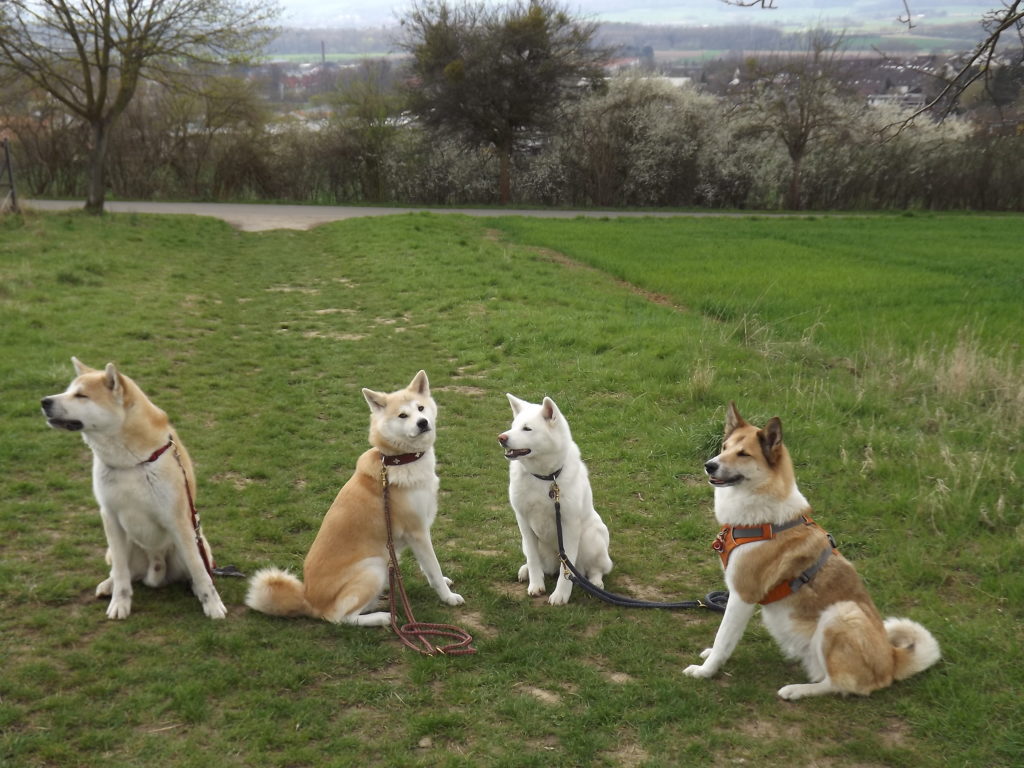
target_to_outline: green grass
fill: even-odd
[[[417,214],[343,222],[307,232],[242,233],[201,218],[65,214],[0,219],[0,467],[0,765],[25,766],[434,766],[651,766],[704,765],[1011,766],[1021,755],[1022,514],[1024,380],[1021,361],[1024,218],[951,216],[773,219],[552,221]],[[211,623],[185,588],[137,589],[130,619],[111,623],[91,592],[105,575],[103,536],[91,495],[88,451],[78,437],[46,429],[37,400],[67,386],[72,354],[95,366],[113,359],[171,416],[197,464],[199,508],[217,560],[250,571],[266,563],[298,569],[325,511],[366,443],[367,413],[359,388],[396,389],[425,367],[441,409],[438,451],[443,496],[434,538],[440,561],[468,602],[459,609],[441,605],[409,561],[405,578],[418,620],[460,623],[476,635],[477,656],[430,660],[405,649],[389,632],[254,615],[243,608],[244,582],[219,581],[229,618]],[[803,492],[864,576],[883,614],[914,617],[935,632],[946,657],[935,668],[866,699],[780,702],[774,691],[803,678],[754,623],[719,679],[697,682],[680,673],[715,636],[716,615],[634,611],[599,604],[576,591],[569,606],[552,609],[513,581],[522,557],[496,436],[510,422],[506,391],[531,400],[551,394],[565,411],[590,468],[597,506],[612,531],[611,590],[653,599],[690,599],[721,585],[710,543],[715,529],[701,463],[717,449],[726,401],[735,398],[747,419],[781,416]]]

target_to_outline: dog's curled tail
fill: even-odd
[[[941,655],[938,643],[929,631],[917,622],[902,618],[888,618],[883,622],[889,640],[892,645],[895,665],[893,676],[895,680],[901,680],[923,671],[938,661]]]
[[[302,582],[289,572],[278,568],[270,567],[257,571],[251,578],[248,591],[244,601],[246,605],[255,610],[271,615],[286,617],[296,617],[300,616],[317,617],[307,600]]]

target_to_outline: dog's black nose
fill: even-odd
[[[420,431],[424,432],[429,430],[429,422],[426,418],[422,418],[417,421],[417,426]]]
[[[41,399],[41,405],[44,411],[48,413],[49,409],[52,404],[52,399],[48,397]]]
[[[704,467],[707,473],[707,474],[711,475],[715,473],[719,466],[717,462],[713,461],[709,461],[705,463]]]

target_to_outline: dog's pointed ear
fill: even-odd
[[[407,389],[421,396],[430,397],[430,388],[427,375],[424,370],[420,370],[415,376],[408,386]]]
[[[545,420],[549,422],[553,422],[561,416],[560,411],[556,403],[549,397],[545,396],[542,403],[542,415]]]
[[[123,392],[123,384],[119,373],[115,365],[111,362],[106,365],[104,372],[105,376],[104,381],[106,387],[114,393],[119,394]]]
[[[766,425],[758,434],[764,456],[769,463],[773,465],[777,463],[783,444],[782,426],[781,421],[778,417],[773,417],[768,421]]]
[[[518,415],[529,403],[526,401],[520,399],[510,393],[505,393],[511,407],[514,416]]]
[[[387,407],[387,394],[371,390],[363,387],[362,392],[372,412],[376,413],[383,410]]]
[[[735,430],[748,425],[742,417],[739,413],[734,402],[730,400],[727,410],[724,433],[726,438]]]
[[[77,357],[73,356],[72,355],[71,360],[77,375],[82,375],[86,373],[92,372],[95,370],[81,362]]]

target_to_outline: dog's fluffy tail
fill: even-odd
[[[272,615],[286,617],[296,617],[300,616],[317,617],[312,607],[306,599],[303,583],[288,571],[271,567],[258,570],[251,579],[244,604],[255,610]]]
[[[889,640],[892,645],[895,665],[893,676],[895,680],[902,680],[926,669],[938,661],[941,655],[938,643],[929,631],[916,622],[902,618],[888,618],[883,622]]]

